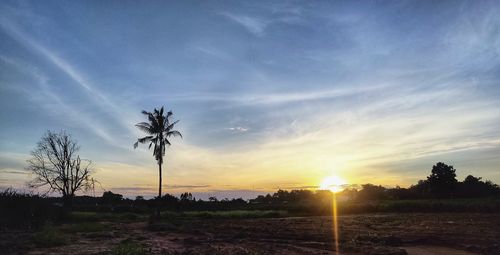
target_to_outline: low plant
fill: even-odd
[[[136,242],[128,240],[126,240],[121,242],[118,246],[114,247],[109,254],[110,255],[140,255],[147,254],[147,253],[144,247],[140,244]]]
[[[111,229],[110,225],[104,224],[105,223],[93,222],[82,222],[80,223],[72,224],[62,227],[63,232],[74,233],[82,233],[97,232],[106,231]]]
[[[44,229],[40,231],[35,233],[33,236],[34,243],[39,247],[51,247],[60,246],[64,245],[68,243],[68,239],[67,238],[62,232],[57,229],[53,227],[45,227]]]

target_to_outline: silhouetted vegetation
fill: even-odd
[[[171,121],[173,114],[171,110],[164,116],[164,107],[161,107],[159,111],[155,108],[153,112],[142,111],[143,114],[147,116],[149,122],[143,122],[136,124],[136,127],[148,135],[138,139],[134,144],[134,148],[137,148],[139,143],[145,144],[149,143],[149,150],[153,145],[153,155],[158,163],[159,171],[159,183],[158,198],[162,198],[162,170],[163,158],[165,154],[166,147],[172,145],[168,139],[170,136],[178,136],[182,138],[181,133],[173,128],[180,121]],[[157,213],[159,216],[160,210],[159,203]]]
[[[273,194],[262,195],[247,201],[240,199],[219,199],[212,197],[207,201],[197,199],[190,193],[184,193],[177,197],[166,193],[161,198],[147,199],[139,196],[132,200],[110,191],[104,192],[101,197],[79,196],[75,197],[73,203],[74,212],[63,219],[61,214],[63,198],[39,196],[39,195],[18,193],[10,188],[0,193],[0,218],[2,227],[40,229],[47,223],[56,223],[63,220],[79,223],[104,221],[117,222],[126,222],[147,218],[149,213],[161,205],[162,216],[178,218],[200,217],[205,218],[241,218],[284,217],[294,215],[331,215],[333,195],[330,191],[320,190],[280,190]],[[336,194],[339,210],[342,214],[355,213],[386,212],[496,212],[500,210],[500,188],[490,181],[483,181],[482,178],[469,175],[462,181],[457,181],[454,168],[443,163],[438,163],[432,169],[430,176],[407,188],[388,188],[371,184],[362,185],[360,189],[347,189]],[[78,226],[90,231],[104,226]]]
[[[36,229],[42,228],[47,221],[55,222],[61,217],[62,211],[62,207],[59,205],[53,202],[60,199],[56,198],[50,198],[30,193],[19,193],[12,189],[6,189],[0,193],[0,227]]]
[[[426,180],[420,180],[417,184],[412,186],[407,189],[398,188],[394,189],[389,189],[388,192],[392,199],[407,199],[436,198],[475,198],[496,197],[500,196],[500,189],[498,185],[493,183],[490,181],[482,181],[482,177],[476,177],[469,175],[461,182],[456,179],[456,171],[453,166],[447,165],[441,162],[440,162],[433,166],[430,177],[429,175]]]
[[[90,168],[91,162],[87,160],[82,160],[78,154],[79,148],[79,144],[70,135],[63,131],[56,133],[48,131],[38,143],[36,148],[31,153],[32,158],[28,160],[28,168],[36,177],[29,183],[30,187],[35,188],[47,187],[49,192],[57,192],[61,194],[64,200],[64,206],[70,206],[75,193],[80,190],[87,190],[93,187],[94,181],[91,177],[92,172]]]
[[[106,254],[113,255],[139,255],[148,254],[142,245],[134,241],[128,240],[124,240],[117,246],[112,249],[113,250],[108,253],[104,253]]]
[[[35,243],[37,247],[51,247],[64,245],[68,243],[68,240],[63,233],[57,229],[56,229],[52,227],[45,227],[44,229],[34,234],[33,238]]]

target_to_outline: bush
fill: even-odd
[[[108,225],[96,222],[83,222],[81,223],[73,224],[62,227],[61,230],[65,232],[72,233],[80,233],[97,232],[106,231],[111,229],[112,228]]]
[[[47,227],[42,230],[42,231],[35,233],[33,237],[34,241],[35,244],[39,247],[51,247],[64,245],[69,242],[68,241],[66,237],[61,232],[56,229],[52,227]]]
[[[19,228],[38,229],[44,226],[48,222],[56,222],[62,217],[63,213],[62,207],[52,204],[50,199],[45,197],[29,193],[20,193],[10,188],[0,192],[0,212],[0,226],[10,228]]]
[[[112,250],[109,254],[110,255],[140,255],[147,254],[146,251],[142,245],[136,242],[126,240],[122,242]]]
[[[73,212],[69,214],[68,220],[72,222],[78,222],[99,221],[122,222],[126,222],[133,221],[139,219],[147,217],[143,214],[127,213],[116,213],[102,212],[104,213],[98,212]]]
[[[185,214],[188,216],[200,217],[205,218],[267,218],[284,217],[288,214],[284,211],[264,210],[235,210],[231,211],[218,211],[186,212]]]

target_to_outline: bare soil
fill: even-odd
[[[332,254],[336,254],[335,250],[331,217],[295,217],[289,218],[240,219],[210,219],[196,218],[169,220],[158,222],[108,223],[112,229],[98,232],[67,234],[71,241],[67,245],[49,248],[36,247],[30,241],[30,234],[19,232],[1,232],[0,248],[3,254],[105,254],[125,240],[132,240],[144,246],[147,254]],[[351,215],[339,217],[340,249],[339,254],[395,254],[436,255],[445,254],[456,255],[479,254],[500,254],[500,214],[371,214],[369,215]]]

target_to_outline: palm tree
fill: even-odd
[[[159,186],[158,197],[160,200],[162,193],[162,171],[163,157],[165,153],[166,146],[170,146],[171,144],[168,138],[172,136],[178,136],[182,138],[182,136],[180,132],[176,130],[173,130],[175,124],[179,122],[178,120],[171,122],[171,118],[173,114],[170,110],[165,117],[164,113],[164,107],[161,107],[160,111],[155,108],[153,112],[148,112],[143,110],[142,113],[148,117],[148,122],[142,122],[135,125],[137,127],[141,130],[148,134],[147,136],[137,139],[137,142],[134,143],[134,149],[137,148],[139,143],[143,143],[144,144],[149,143],[149,149],[154,145],[153,155],[158,163],[159,169]]]

